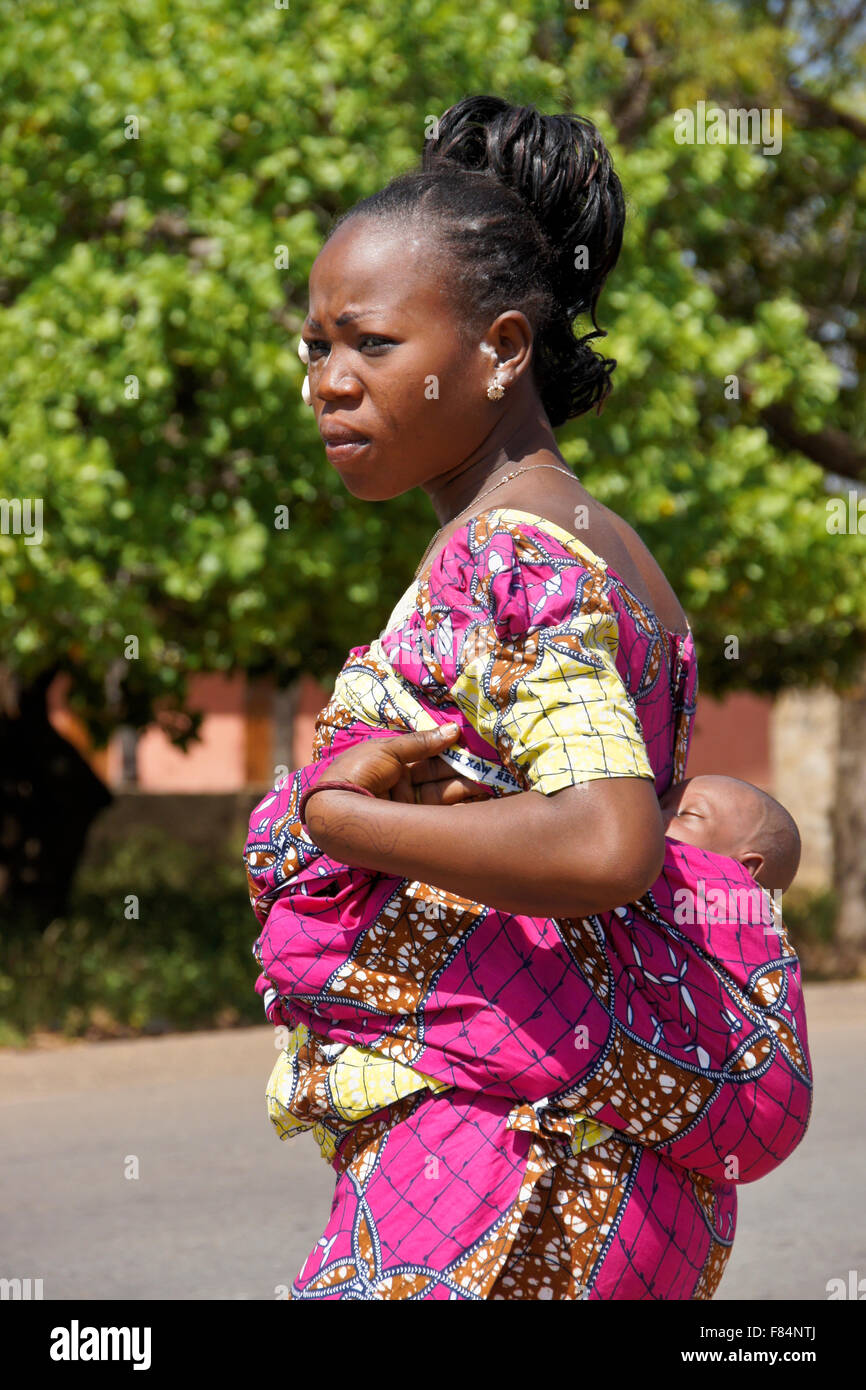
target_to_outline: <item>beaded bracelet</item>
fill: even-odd
[[[337,790],[349,790],[375,799],[375,794],[370,790],[348,780],[330,780],[324,779],[319,781],[305,791],[300,800],[296,813],[298,820],[303,821],[306,804],[309,798],[317,791],[326,789]]]

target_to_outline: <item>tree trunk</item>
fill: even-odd
[[[44,672],[32,685],[21,690],[9,672],[0,670],[0,912],[5,923],[43,928],[64,912],[90,824],[97,813],[114,801],[110,792],[77,751],[55,731],[47,716],[46,693],[56,673],[56,668]]]
[[[287,686],[276,690],[274,694],[273,707],[273,735],[272,756],[275,776],[278,767],[286,767],[290,772],[294,771],[294,745],[295,725],[302,683],[301,677],[297,677]]]

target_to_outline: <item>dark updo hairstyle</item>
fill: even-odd
[[[592,338],[606,336],[596,321],[597,300],[621,249],[626,209],[622,189],[601,135],[591,121],[571,114],[543,115],[532,105],[516,106],[497,96],[476,94],[452,106],[439,121],[437,135],[425,143],[421,169],[398,176],[377,193],[359,202],[331,228],[360,215],[386,218],[402,225],[417,221],[434,226],[437,244],[447,258],[440,277],[451,296],[464,339],[485,329],[503,311],[516,308],[525,314],[534,331],[533,375],[544,408],[553,428],[603,402],[611,389],[610,376],[617,362],[598,355],[587,345]],[[595,331],[576,338],[571,323],[581,312],[590,314]],[[586,268],[575,267],[579,247],[586,247]]]

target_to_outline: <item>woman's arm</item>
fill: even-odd
[[[361,745],[343,754],[328,774],[358,780],[378,793],[375,800],[347,791],[317,791],[307,802],[306,823],[311,837],[333,859],[390,874],[424,881],[502,910],[536,916],[580,917],[607,910],[637,898],[658,878],[664,859],[664,826],[652,779],[639,777],[597,778],[547,795],[533,791],[450,806],[423,806],[378,798],[401,777],[402,765],[444,747],[454,739],[439,731]],[[384,769],[383,758],[391,757],[391,772]]]

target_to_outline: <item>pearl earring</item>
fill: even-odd
[[[487,388],[487,395],[490,400],[498,400],[503,397],[505,389],[502,385],[499,379],[499,372],[497,363],[498,355],[495,349],[489,343],[483,342],[479,345],[482,352],[489,357],[496,368],[493,381]]]
[[[307,406],[312,405],[308,373],[304,378],[301,391],[302,399]],[[305,340],[302,338],[298,346],[298,355],[302,362],[308,366],[309,362],[309,348]]]

